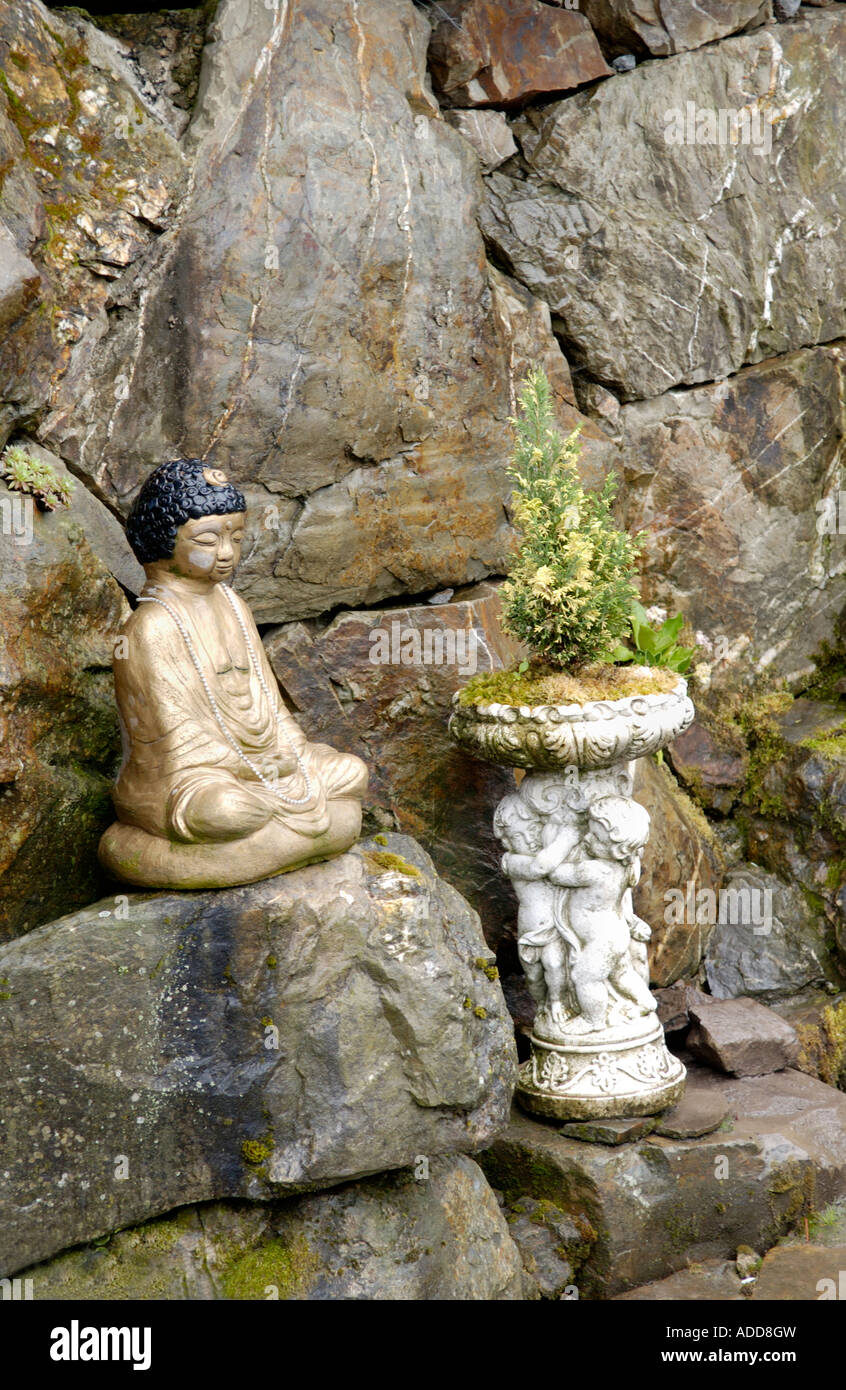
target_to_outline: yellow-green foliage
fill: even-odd
[[[799,1065],[803,1071],[816,1076],[828,1084],[846,1089],[846,999],[826,1006],[822,1012],[819,1024],[799,1023],[797,1029],[800,1045]]]
[[[502,592],[503,624],[510,633],[559,666],[599,659],[606,660],[629,630],[628,614],[637,594],[633,579],[637,542],[614,526],[610,508],[617,486],[609,473],[601,492],[584,490],[579,477],[577,431],[563,441],[556,428],[548,381],[542,369],[530,371],[520,398],[521,414],[514,420],[515,442],[509,473],[514,481],[513,518],[522,542]]]

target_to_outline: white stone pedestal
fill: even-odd
[[[632,897],[649,831],[649,815],[632,797],[634,759],[665,745],[692,722],[693,710],[682,679],[674,692],[578,706],[517,707],[497,705],[455,706],[449,729],[457,742],[477,755],[526,769],[519,788],[500,802],[493,823],[505,851],[502,863],[518,898],[518,952],[537,1006],[529,1059],[521,1068],[516,1096],[527,1111],[562,1120],[655,1114],[677,1102],[684,1089],[685,1069],[667,1050],[649,984],[647,946],[651,928],[635,914]]]
[[[550,1042],[531,1035],[532,1057],[520,1067],[517,1095],[522,1106],[533,1113],[562,1120],[603,1118],[654,1114],[674,1104],[684,1091],[685,1068],[666,1048],[662,1027],[653,1016],[651,1021],[643,1020],[642,1026],[606,1030],[602,1034],[567,1039],[566,1029],[560,1042]]]

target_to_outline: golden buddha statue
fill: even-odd
[[[115,653],[114,679],[124,738],[124,760],[113,795],[118,820],[102,836],[99,851],[103,865],[122,880],[141,886],[200,890],[249,882],[344,852],[359,836],[368,769],[358,757],[309,742],[284,704],[248,606],[228,585],[240,558],[246,507],[244,496],[222,473],[198,460],[176,460],[159,466],[144,483],[129,518],[126,535],[148,578],[138,606],[125,625]]]

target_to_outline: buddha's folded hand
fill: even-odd
[[[210,785],[193,793],[185,819],[189,830],[196,839],[226,841],[244,837],[260,829],[270,820],[274,810],[273,800],[259,785],[256,790],[236,783],[235,778]]]
[[[297,771],[298,765],[295,752],[291,749],[284,747],[271,755],[260,759],[255,766],[266,780],[273,783],[290,776]],[[237,771],[240,779],[247,782],[259,783],[260,779],[255,769],[246,765]]]

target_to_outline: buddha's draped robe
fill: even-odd
[[[211,838],[191,831],[191,805],[197,793],[215,785],[247,789],[271,808],[277,820],[309,838],[322,834],[329,824],[328,799],[362,795],[364,766],[358,758],[310,742],[285,707],[248,606],[233,592],[270,694],[269,701],[249,655],[243,635],[225,594],[216,586],[201,605],[177,577],[165,587],[143,591],[162,598],[181,617],[225,727],[242,752],[288,797],[304,797],[307,785],[294,761],[287,735],[310,774],[312,792],[306,804],[292,806],[278,798],[258,780],[227,741],[214,716],[208,696],[172,615],[157,603],[142,602],[125,627],[127,655],[121,660],[119,648],[114,665],[116,693],[124,732],[124,761],[113,796],[119,819],[155,835],[188,842]]]

